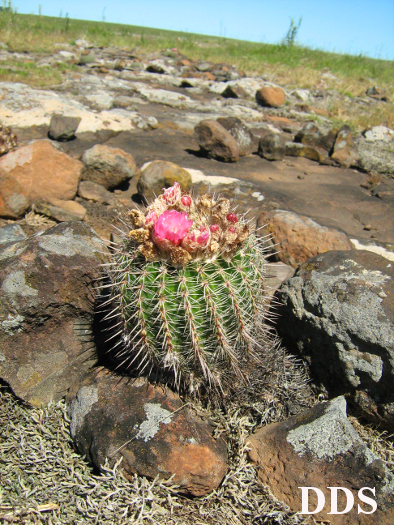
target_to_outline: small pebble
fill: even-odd
[[[301,175],[298,175],[297,178],[300,179],[305,179],[305,176]]]
[[[370,224],[366,224],[363,229],[367,231],[370,231],[372,227],[371,226]]]

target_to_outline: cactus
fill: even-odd
[[[120,367],[137,369],[142,373],[162,371],[176,388],[194,392],[200,391],[202,386],[222,391],[239,380],[246,381],[248,372],[264,349],[271,344],[270,332],[265,323],[268,302],[265,283],[266,266],[263,242],[250,232],[251,226],[244,216],[237,216],[230,208],[230,200],[223,198],[215,198],[209,194],[196,198],[180,189],[177,182],[167,189],[148,207],[145,214],[138,210],[128,212],[128,231],[114,250],[112,260],[109,264],[110,292],[109,304],[116,304],[115,311],[107,316],[116,319],[117,330],[111,337],[120,337],[113,353]]]

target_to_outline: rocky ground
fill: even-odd
[[[389,525],[394,513],[392,459],[370,451],[346,418],[346,398],[353,413],[391,433],[394,428],[394,396],[392,387],[394,364],[393,270],[394,252],[394,131],[381,126],[355,134],[346,126],[335,125],[328,119],[327,106],[338,94],[325,88],[323,72],[319,87],[312,91],[275,86],[269,79],[246,76],[228,64],[193,63],[173,49],[150,55],[131,55],[119,49],[99,49],[82,40],[73,47],[60,43],[56,55],[28,56],[45,69],[57,61],[78,61],[80,72],[66,76],[63,83],[43,91],[22,84],[0,83],[1,156],[0,161],[0,239],[1,288],[0,375],[18,397],[34,405],[60,400],[67,394],[72,437],[81,452],[98,468],[122,450],[124,469],[131,483],[133,476],[173,476],[181,492],[198,499],[214,489],[216,496],[206,508],[206,524],[226,520],[230,523],[300,523],[298,486],[326,486],[376,487],[378,508],[373,518]],[[216,425],[208,422],[202,408],[189,410],[179,396],[143,382],[118,381],[104,371],[86,377],[87,372],[96,362],[100,346],[95,339],[95,288],[108,243],[125,212],[148,201],[175,181],[200,195],[210,189],[234,200],[238,212],[254,217],[261,235],[270,234],[271,294],[276,290],[277,329],[289,352],[302,358],[303,370],[281,349],[268,356],[262,376],[268,379],[256,383],[257,398],[246,392],[241,412],[233,399],[227,415],[233,426],[216,413],[210,414]],[[166,524],[174,508],[172,499],[154,490],[150,496],[155,505],[138,517]],[[251,432],[249,460],[259,465],[259,478],[286,507],[259,493],[257,475],[236,456],[244,458],[247,437]],[[0,518],[23,516],[29,496],[17,502],[12,488]],[[353,513],[331,517],[332,523],[374,523],[369,515]],[[359,106],[386,103],[377,90],[351,102]],[[57,508],[46,508],[63,524],[72,519]],[[100,517],[100,510],[81,511],[85,523]],[[236,445],[230,439],[236,425],[243,429]],[[138,430],[137,437],[125,446],[131,425]],[[312,461],[315,465],[314,475],[299,477]],[[246,490],[244,511],[240,499],[230,494]],[[187,523],[195,521],[195,507],[186,507],[191,511]],[[0,61],[13,54],[2,49]],[[123,524],[137,518],[126,513]],[[330,402],[315,405],[318,396]],[[105,523],[113,523],[113,514],[108,513]],[[175,511],[174,523],[184,523]],[[47,493],[34,503],[42,506]],[[254,516],[252,508],[261,505]],[[316,518],[326,519],[324,511]]]

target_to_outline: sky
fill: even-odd
[[[377,58],[394,60],[394,0],[197,0],[13,0],[12,4],[21,13],[31,13],[38,14],[40,5],[42,15],[52,16],[67,15],[71,18],[111,22],[211,35],[265,43],[278,43],[286,34],[292,18],[297,22],[303,17],[297,36],[298,43],[309,47],[341,53],[360,54]]]

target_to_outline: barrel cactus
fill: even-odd
[[[266,288],[266,267],[264,243],[253,234],[249,223],[244,216],[235,214],[228,199],[207,194],[197,197],[182,190],[176,181],[173,186],[165,190],[144,212],[131,209],[126,220],[127,231],[115,247],[109,267],[110,285],[110,304],[115,305],[115,311],[107,316],[115,319],[117,328],[111,337],[119,338],[113,353],[119,366],[144,373],[161,371],[176,388],[198,393],[203,389],[223,391],[240,381],[246,381],[248,373],[271,342],[270,332],[266,325],[268,298]]]

